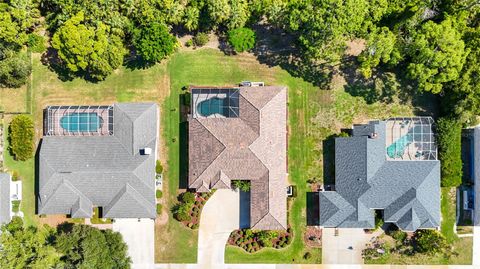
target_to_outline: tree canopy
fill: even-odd
[[[152,23],[147,26],[142,28],[135,32],[134,43],[137,52],[145,61],[150,62],[157,62],[163,59],[174,52],[177,45],[177,41],[175,37],[171,35],[166,25],[159,23]]]
[[[103,80],[117,68],[119,67],[126,52],[120,38],[109,31],[110,27],[99,21],[96,26],[89,26],[85,24],[85,19],[84,14],[81,10],[80,12],[68,20],[57,30],[52,39],[52,47],[57,50],[59,58],[64,62],[67,69],[75,74],[83,74],[86,78],[90,78],[96,80]]]
[[[0,242],[0,268],[4,268],[21,269],[25,268],[40,269],[48,268],[81,269],[94,268],[117,269],[126,269],[130,268],[131,259],[127,256],[127,247],[119,233],[108,230],[101,230],[87,225],[61,224],[56,230],[46,225],[44,227],[38,228],[32,226],[24,227],[22,219],[18,217],[14,217],[11,222],[1,227]]]
[[[465,45],[459,32],[455,29],[451,20],[448,19],[438,24],[432,21],[427,22],[417,31],[413,35],[413,41],[408,47],[408,53],[411,58],[411,62],[408,66],[408,72],[411,77],[417,80],[420,88],[433,93],[440,93],[445,83],[458,79],[460,73],[468,53],[465,49]]]

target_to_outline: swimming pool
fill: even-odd
[[[96,113],[71,113],[64,116],[60,119],[60,126],[64,129],[69,132],[96,132],[102,127],[103,119]]]
[[[214,114],[219,114],[225,116],[225,111],[224,107],[225,99],[227,98],[222,98],[214,97],[200,102],[197,107],[197,110],[202,116],[207,117]]]
[[[400,138],[389,146],[387,148],[387,155],[391,158],[399,158],[403,156],[405,150],[413,141],[413,134],[407,134]]]

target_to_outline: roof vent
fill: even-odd
[[[145,148],[141,149],[141,154],[144,155],[151,155],[152,151],[152,149],[150,148]]]
[[[376,139],[378,136],[379,135],[375,132],[371,133],[369,136],[369,138],[374,139]]]

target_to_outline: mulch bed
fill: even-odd
[[[307,227],[305,234],[304,232],[304,237],[303,237],[305,245],[306,245],[313,248],[321,248],[322,246],[322,229],[315,227]]]

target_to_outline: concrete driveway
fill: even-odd
[[[365,234],[363,229],[350,229],[344,228],[338,229],[338,235],[335,236],[335,228],[323,228],[322,235],[322,264],[363,264],[363,260],[361,254],[366,245],[376,234]],[[349,249],[350,245],[353,249]]]
[[[154,220],[150,219],[115,219],[112,229],[122,234],[124,240],[128,246],[128,253],[132,260],[132,267],[142,269],[152,268],[154,263]]]
[[[224,261],[225,245],[231,232],[234,230],[239,228],[240,222],[240,198],[239,193],[232,190],[224,189],[218,189],[208,201],[202,210],[199,229],[198,252],[198,268],[223,268]]]

